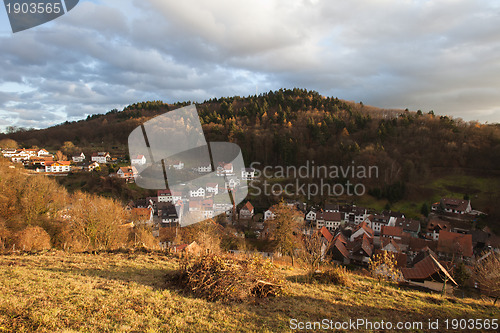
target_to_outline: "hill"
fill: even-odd
[[[165,283],[165,274],[178,267],[178,261],[174,258],[161,253],[130,253],[74,254],[58,252],[47,252],[33,255],[17,254],[0,256],[0,330],[7,332],[168,332],[281,332],[290,331],[291,323],[321,321],[325,319],[342,322],[360,319],[372,322],[422,322],[423,329],[414,328],[407,331],[427,331],[429,321],[439,320],[439,331],[444,331],[445,320],[449,319],[450,330],[452,319],[498,319],[500,309],[489,301],[467,298],[458,298],[411,290],[400,289],[396,286],[381,284],[370,278],[354,275],[354,284],[350,287],[331,285],[301,283],[299,278],[303,271],[279,265],[276,269],[287,276],[288,284],[286,296],[259,300],[254,303],[236,303],[226,304],[198,299],[169,287]]]
[[[317,92],[300,89],[281,89],[256,96],[241,97],[237,96],[209,100],[197,105],[205,134],[209,141],[228,141],[236,143],[241,147],[246,163],[259,162],[261,166],[299,166],[314,161],[316,165],[331,165],[346,166],[350,165],[377,166],[380,171],[379,177],[362,180],[372,196],[366,196],[360,201],[373,204],[377,208],[387,205],[407,209],[410,215],[418,215],[422,204],[428,205],[444,195],[459,197],[468,196],[473,198],[473,207],[489,214],[491,222],[500,219],[498,181],[500,174],[500,125],[464,121],[443,115],[437,115],[432,111],[386,110],[330,97],[321,96]],[[86,153],[103,150],[124,156],[128,153],[126,144],[128,136],[133,129],[155,116],[190,103],[166,104],[160,101],[134,103],[120,111],[115,109],[100,115],[90,115],[84,120],[69,122],[46,129],[38,130],[10,129],[9,133],[0,135],[0,139],[12,138],[25,147],[42,146],[55,151],[61,149],[68,152],[82,150]],[[444,188],[439,185],[445,177],[457,179],[461,185]],[[270,198],[255,198],[257,206],[268,206]],[[325,196],[317,196],[311,201],[322,202],[329,199]],[[76,147],[68,150],[64,143],[69,141]]]

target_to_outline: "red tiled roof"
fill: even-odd
[[[333,235],[329,232],[327,228],[323,226],[320,230],[319,232],[323,235],[322,236],[326,238],[328,242],[331,242],[333,238]]]
[[[449,198],[443,198],[441,201],[442,204],[447,208],[454,209],[460,211],[464,211],[467,209],[469,202],[468,200],[455,199]]]
[[[393,237],[402,237],[403,231],[404,230],[400,227],[396,227],[388,226],[383,225],[381,228],[381,234],[382,236]]]
[[[445,230],[441,230],[439,234],[438,247],[438,251],[442,252],[453,253],[459,253],[465,256],[469,257],[473,257],[472,234],[464,234],[449,232]]]
[[[245,205],[241,208],[243,209],[247,209],[250,213],[254,208],[253,206],[248,200]]]
[[[336,241],[334,241],[333,246],[338,249],[338,250],[345,258],[349,258],[349,252],[346,247],[344,243],[339,239],[336,239]]]

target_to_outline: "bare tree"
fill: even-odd
[[[500,254],[492,251],[491,252],[484,254],[482,258],[478,261],[475,268],[474,277],[478,284],[481,292],[482,293],[493,298],[494,298],[494,304],[500,296]]]
[[[320,235],[316,232],[311,235],[305,235],[303,238],[303,248],[300,256],[302,260],[306,263],[309,269],[309,273],[313,274],[318,267],[323,257],[323,243]]]

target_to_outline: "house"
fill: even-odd
[[[447,198],[442,198],[439,203],[434,203],[431,207],[431,211],[442,212],[452,214],[457,214],[461,215],[465,214],[469,214],[473,211],[470,204],[470,200],[466,200]]]
[[[361,237],[356,238],[350,245],[349,243],[351,249],[350,254],[351,261],[358,264],[364,265],[368,265],[371,257],[373,253],[373,238],[364,233]]]
[[[232,163],[220,163],[216,170],[217,174],[217,176],[230,176],[234,175],[234,172]]]
[[[403,230],[401,227],[397,227],[387,226],[383,225],[381,231],[381,239],[384,238],[394,239],[399,241],[402,239],[403,235]]]
[[[369,214],[367,209],[362,207],[352,206],[344,206],[340,208],[340,210],[344,216],[344,221],[351,224],[358,225],[367,219],[370,214]]]
[[[172,162],[171,167],[175,169],[176,170],[182,170],[184,167],[184,163],[181,161],[177,160]]]
[[[330,246],[326,253],[334,263],[335,262],[346,265],[350,264],[350,255],[349,251],[346,246],[348,241],[343,236],[337,237],[339,235],[343,235],[339,233],[332,241]]]
[[[207,183],[206,186],[205,191],[207,195],[210,194],[214,195],[214,196],[218,194],[219,190],[219,188],[218,183]]]
[[[439,255],[445,258],[452,258],[456,256],[461,257],[466,257],[471,258],[473,256],[472,234],[465,234],[450,232],[445,230],[441,230],[439,234],[438,245],[437,250]]]
[[[277,206],[271,206],[269,209],[264,212],[264,221],[273,220],[276,218],[276,213],[275,215],[276,207]]]
[[[205,188],[201,187],[198,188],[194,190],[190,190],[189,192],[189,196],[193,198],[204,197],[205,197]]]
[[[176,207],[172,204],[166,204],[164,203],[161,208],[158,209],[158,215],[162,224],[175,225],[179,225],[180,223],[180,219],[177,212]]]
[[[107,152],[96,152],[98,153],[93,153],[91,157],[91,161],[96,162],[103,164],[104,164],[108,163],[111,159],[111,157],[109,153]]]
[[[206,219],[214,217],[213,200],[211,199],[194,199],[189,201],[189,212],[194,213],[200,213]]]
[[[323,226],[327,228],[328,230],[333,231],[335,230],[341,225],[342,221],[342,214],[339,212],[333,212],[329,211],[331,212],[319,212],[316,216],[316,225],[318,229],[322,228]]]
[[[43,157],[30,157],[29,164],[34,166],[38,165],[43,166],[48,162],[53,162],[53,157],[51,156],[47,156]]]
[[[316,221],[317,214],[315,210],[311,209],[310,211],[306,213],[305,218],[306,221],[312,224],[313,223],[317,222]]]
[[[132,208],[130,212],[130,219],[135,225],[142,224],[152,224],[153,220],[153,209],[151,208]]]
[[[398,253],[402,252],[400,245],[392,238],[390,238],[384,237],[386,238],[381,238],[381,250],[391,252]]]
[[[319,235],[321,235],[321,240],[322,238],[323,243],[328,244],[332,241],[334,237],[326,227],[322,227],[318,232],[319,232]]]
[[[417,286],[427,288],[436,291],[442,291],[443,287],[447,293],[452,292],[454,286],[458,286],[458,285],[443,265],[431,254],[430,254],[418,262],[411,268],[402,268],[401,271],[405,280],[407,281],[409,285]]]
[[[53,161],[51,162],[46,162],[45,165],[45,172],[52,173],[69,172],[71,167],[70,166],[70,161]]]
[[[84,162],[86,157],[82,151],[79,155],[74,155],[72,156],[72,160],[73,162],[78,163]]]
[[[208,165],[199,166],[195,168],[195,172],[196,171],[199,173],[207,173],[212,172],[212,167],[209,163]]]
[[[239,212],[240,219],[251,219],[254,215],[254,208],[250,201],[247,201],[245,205],[240,209],[240,214]]]
[[[43,149],[39,149],[36,154],[37,154],[38,157],[45,157],[52,156],[47,150]]]
[[[436,241],[438,241],[439,237],[439,233],[443,230],[450,231],[451,226],[449,222],[438,219],[431,219],[428,224],[427,229],[426,235],[432,239]]]
[[[238,178],[234,178],[232,176],[229,180],[225,181],[225,185],[226,189],[230,189],[232,190],[236,188],[236,186],[240,184],[240,180]]]
[[[120,167],[118,171],[117,172],[117,176],[128,181],[133,181],[135,176],[137,176],[138,172],[136,168],[133,166],[130,166],[126,167]]]
[[[327,203],[326,202],[324,209],[325,212],[339,212],[339,206],[335,204]]]
[[[89,172],[95,170],[95,169],[100,167],[99,163],[97,162],[93,162],[89,164],[86,168]]]
[[[172,194],[170,190],[158,190],[157,192],[158,202],[173,202],[173,199]]]
[[[143,155],[136,155],[138,156],[134,156],[131,160],[131,164],[134,165],[142,165],[146,164],[146,157]]]
[[[412,236],[413,237],[417,237],[421,230],[421,226],[419,221],[417,220],[405,218],[397,218],[396,221],[395,226],[398,227],[402,228],[402,231]]]
[[[375,235],[379,235],[383,226],[394,226],[396,221],[395,217],[388,216],[376,214],[374,215],[369,215],[366,220],[367,224],[372,228],[375,233]]]
[[[366,222],[363,222],[357,226],[356,227],[351,235],[350,240],[352,242],[357,238],[361,237],[364,235],[368,236],[368,237],[372,238],[374,237],[374,233],[373,229],[370,228]]]
[[[256,178],[256,170],[253,168],[242,168],[241,171],[241,179],[244,180],[252,180]]]

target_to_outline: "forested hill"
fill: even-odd
[[[434,172],[446,173],[452,171],[478,172],[482,175],[497,175],[500,170],[500,126],[466,122],[446,116],[434,115],[432,111],[385,110],[320,95],[316,92],[301,89],[281,90],[255,96],[212,99],[196,105],[207,137],[210,141],[229,141],[237,143],[243,150],[245,161],[256,161],[269,165],[303,165],[307,159],[317,164],[342,165],[354,161],[362,165],[376,164],[385,170],[383,182],[426,180]],[[123,148],[131,131],[140,124],[155,116],[189,103],[166,104],[160,101],[136,103],[127,107],[122,111],[112,110],[104,114],[88,116],[85,120],[64,123],[44,130],[20,130],[0,135],[0,139],[9,137],[26,147],[36,146],[57,149],[67,140],[84,149],[93,146],[111,150],[115,147]]]

